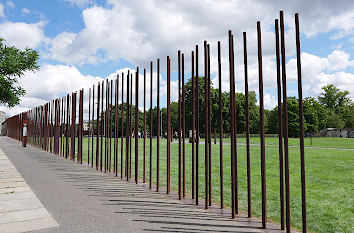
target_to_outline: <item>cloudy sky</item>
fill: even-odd
[[[264,83],[265,91],[265,108],[270,109],[276,105],[276,75],[274,31],[274,19],[279,17],[279,10],[285,11],[288,90],[289,96],[297,96],[294,17],[297,11],[300,15],[301,40],[304,96],[318,96],[323,85],[332,83],[351,92],[350,97],[354,99],[354,0],[298,0],[290,1],[271,0],[267,1],[255,0],[222,0],[217,1],[205,0],[177,0],[173,1],[157,0],[131,1],[107,0],[33,0],[29,1],[17,0],[0,0],[0,36],[6,39],[6,44],[21,48],[30,47],[40,52],[40,70],[34,73],[29,71],[18,83],[28,91],[22,99],[21,105],[10,109],[0,105],[0,110],[5,111],[10,116],[84,87],[86,92],[92,85],[105,78],[114,78],[117,74],[139,66],[141,70],[149,67],[150,60],[154,62],[154,71],[156,71],[156,59],[161,58],[161,74],[162,106],[166,106],[166,56],[171,56],[172,80],[172,90],[177,87],[176,74],[178,49],[185,53],[186,79],[190,77],[190,69],[191,52],[196,44],[202,45],[205,39],[211,44],[211,69],[214,86],[219,84],[215,78],[217,68],[217,41],[221,41],[222,47],[223,90],[228,91],[228,69],[227,32],[230,28],[235,35],[236,87],[239,92],[244,92],[242,32],[247,31],[248,45],[250,90],[258,91],[256,22],[261,20],[262,26]],[[142,103],[143,89],[139,89],[139,102]],[[172,101],[177,98],[176,92],[172,91]],[[202,57],[199,70],[203,70]],[[139,83],[142,88],[142,78]],[[156,92],[156,82],[153,87]]]

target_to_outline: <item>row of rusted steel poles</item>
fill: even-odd
[[[150,107],[149,112],[150,124],[149,135],[150,139],[149,168],[146,169],[146,68],[143,72],[144,114],[143,128],[139,126],[139,83],[140,77],[139,66],[135,71],[135,90],[133,94],[133,73],[130,69],[126,74],[117,75],[116,79],[99,82],[97,86],[97,95],[95,95],[96,85],[88,89],[88,129],[84,131],[84,89],[79,91],[78,117],[77,124],[77,93],[74,92],[28,111],[7,119],[7,135],[21,141],[23,121],[28,123],[28,142],[33,145],[72,160],[83,163],[83,139],[86,134],[88,139],[87,152],[87,163],[98,170],[110,173],[112,168],[112,138],[113,140],[113,174],[129,180],[132,176],[131,172],[133,165],[135,182],[139,183],[139,135],[143,136],[143,166],[142,183],[146,182],[146,170],[149,173],[149,189],[155,183],[156,191],[160,191],[160,134],[161,130],[160,107],[160,59],[157,59],[155,76],[153,71],[153,62],[150,62]],[[200,128],[204,129],[205,147],[204,151],[205,209],[212,205],[212,181],[213,161],[211,141],[212,100],[211,91],[210,45],[204,40],[204,80],[199,78],[199,57],[198,44],[191,53],[192,103],[192,148],[191,193],[196,205],[199,205],[199,160]],[[281,10],[280,21],[275,19],[275,28],[278,110],[280,206],[280,227],[290,233],[290,185],[288,129],[287,90],[284,16]],[[231,169],[231,214],[233,219],[239,212],[238,191],[238,171],[236,101],[234,36],[230,29],[228,36],[230,101]],[[186,127],[186,117],[185,56],[179,50],[177,54],[178,94],[178,195],[179,200],[186,196],[186,147],[185,143]],[[262,52],[261,23],[257,21],[258,69],[260,125],[261,190],[262,196],[262,229],[267,227],[266,164]],[[298,88],[300,137],[300,160],[301,172],[303,232],[306,232],[306,209],[304,133],[299,21],[298,14],[295,15]],[[247,34],[243,32],[243,50],[245,94],[246,138],[247,190],[247,216],[252,217],[251,191],[250,126],[247,50]],[[221,44],[218,40],[217,49],[217,63],[219,122],[220,207],[224,209],[223,130],[223,112],[221,52]],[[171,60],[168,55],[166,61],[167,75],[167,116],[166,193],[171,193],[171,144],[173,137],[173,131],[171,125]],[[157,115],[156,150],[156,180],[152,181],[153,147],[153,83],[154,75],[156,79],[156,111]],[[132,143],[134,137],[135,148],[134,164],[132,164]],[[135,121],[133,126],[133,95],[135,95]],[[200,104],[204,104],[204,116],[199,116]],[[118,94],[121,85],[121,100]],[[200,81],[204,81],[204,86],[200,86]],[[204,103],[200,100],[204,93]],[[144,132],[140,135],[140,127]],[[200,125],[201,118],[204,123]],[[214,128],[214,141],[216,132]]]

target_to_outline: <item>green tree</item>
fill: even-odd
[[[9,107],[13,107],[20,103],[20,97],[26,93],[23,87],[17,86],[18,80],[26,71],[34,71],[39,69],[39,66],[37,64],[39,57],[37,52],[31,49],[27,48],[23,51],[13,46],[9,47],[3,44],[4,39],[0,37],[0,103],[8,106]]]
[[[325,107],[334,110],[337,108],[345,106],[352,101],[349,99],[351,98],[347,97],[349,95],[349,91],[342,91],[334,85],[330,84],[323,87],[322,88],[324,91],[324,93],[321,93],[319,97],[318,96],[319,103],[323,105]]]

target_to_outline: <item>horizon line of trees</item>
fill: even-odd
[[[354,128],[354,102],[348,97],[349,91],[342,91],[332,84],[322,87],[323,92],[317,98],[313,97],[307,97],[303,99],[304,122],[305,135],[311,133],[315,133],[323,129],[330,128]],[[219,132],[219,113],[222,112],[223,116],[223,130],[224,134],[230,133],[230,92],[222,92],[222,110],[219,109],[219,92],[218,88],[214,88],[211,83],[211,120],[212,132]],[[299,137],[299,131],[298,99],[294,97],[287,97],[288,113],[288,119],[289,137]],[[259,106],[256,104],[257,100],[255,91],[249,91],[249,104],[250,134],[256,134],[260,132],[259,117]],[[236,93],[236,114],[237,134],[243,134],[246,130],[245,101],[245,95],[242,93]],[[189,79],[185,85],[185,110],[186,136],[192,127],[192,79]],[[265,132],[268,134],[278,134],[278,105],[271,110],[264,110],[265,116]],[[204,119],[205,111],[204,100],[205,94],[204,81],[204,77],[199,77],[199,123],[201,136],[204,135],[205,122]],[[178,102],[171,102],[171,126],[174,132],[178,132]],[[167,132],[167,107],[159,109],[162,116],[162,133]],[[157,107],[152,108],[153,120],[153,135],[157,135]],[[139,110],[139,131],[143,133],[144,113]],[[150,132],[150,110],[146,110],[146,132]],[[118,132],[121,136],[121,122],[122,118],[121,109],[121,104],[119,104],[119,123]],[[126,103],[123,103],[124,109],[124,136],[126,133]],[[132,127],[134,131],[135,113],[135,107],[133,104],[132,109]],[[114,126],[114,109],[113,112],[113,130]],[[95,123],[94,128],[97,128]]]

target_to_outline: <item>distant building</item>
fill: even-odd
[[[2,111],[0,111],[0,136],[2,132],[1,131],[2,126],[1,128],[1,125],[4,124],[2,123],[6,121],[7,117],[6,118],[6,113]]]
[[[324,130],[321,130],[320,132],[320,136],[329,137],[333,137],[350,138],[354,138],[354,128],[328,128]]]
[[[90,125],[89,122],[83,122],[83,129],[84,131],[88,131],[90,129]]]

